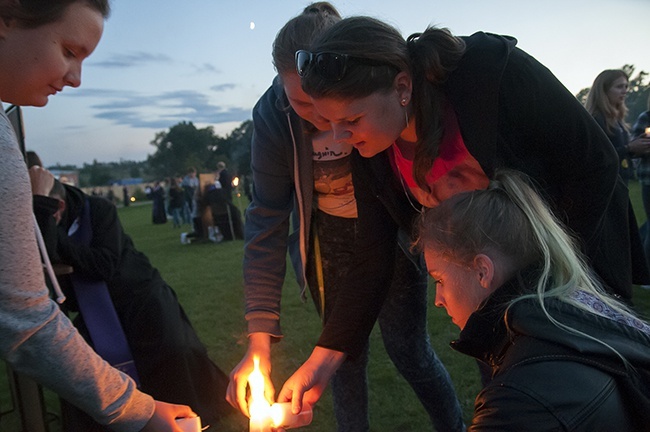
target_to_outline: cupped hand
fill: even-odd
[[[264,378],[265,386],[265,398],[271,405],[274,401],[275,389],[270,377],[271,371],[270,348],[270,335],[261,333],[254,333],[249,336],[249,347],[246,354],[236,367],[230,372],[230,381],[226,393],[226,400],[234,407],[238,409],[246,416],[250,418],[247,396],[248,378],[254,368],[254,358],[258,356],[260,370]]]

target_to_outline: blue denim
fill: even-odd
[[[169,208],[170,212],[173,219],[173,227],[181,227],[181,218],[182,208],[180,207],[176,207],[174,208]]]
[[[414,391],[431,419],[432,424],[438,432],[465,431],[461,408],[448,372],[432,348],[427,329],[427,272],[412,263],[401,250],[397,250],[394,277],[378,319],[383,342],[389,357]],[[331,385],[338,432],[369,432],[367,363],[369,358],[367,346],[362,355],[355,358],[347,358],[332,379]],[[356,231],[356,220],[334,217],[318,212],[315,218],[315,228],[319,239],[325,286],[325,321],[328,316],[336,294],[347,272],[353,250],[353,241]],[[312,252],[307,274],[311,293],[318,309],[320,305]]]
[[[188,224],[188,225],[192,223],[191,212],[192,214],[191,209],[187,201],[185,201],[182,210],[182,216],[183,224]]]

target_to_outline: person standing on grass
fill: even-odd
[[[477,395],[473,419],[468,431],[608,431],[633,432],[650,430],[650,325],[631,312],[625,305],[609,295],[585,264],[586,260],[578,250],[575,242],[521,174],[506,171],[495,175],[487,190],[459,193],[424,213],[419,222],[418,249],[423,250],[429,273],[436,282],[435,305],[446,309],[453,322],[461,329],[458,339],[452,342],[452,348],[489,365],[492,371],[492,381]]]
[[[32,377],[90,415],[98,422],[116,431],[181,432],[174,419],[195,415],[189,407],[159,402],[137,389],[134,381],[102,360],[83,339],[57,305],[49,296],[36,240],[36,232],[33,223],[31,189],[27,169],[12,127],[4,112],[0,112],[0,199],[2,203],[0,222],[0,335],[0,357],[16,371]],[[0,101],[20,106],[46,106],[49,97],[67,86],[76,87],[80,85],[82,63],[93,51],[101,38],[104,20],[110,12],[108,0],[0,0]],[[43,186],[45,194],[49,193],[54,179]]]
[[[497,169],[508,168],[528,173],[540,187],[556,213],[578,237],[592,267],[611,292],[630,302],[633,283],[646,283],[650,278],[646,264],[631,259],[640,249],[636,227],[631,219],[628,192],[618,173],[618,157],[608,139],[591,116],[549,70],[517,47],[514,38],[479,32],[467,37],[457,37],[447,30],[433,27],[404,39],[397,29],[371,17],[346,18],[323,32],[307,51],[296,52],[296,64],[302,85],[319,114],[330,121],[336,141],[354,145],[352,167],[359,215],[356,251],[342,293],[309,359],[288,379],[278,397],[281,402],[291,400],[298,411],[303,401],[313,405],[346,355],[363,345],[379,312],[393,266],[393,255],[400,228],[410,233],[419,213],[461,192],[486,188]],[[489,381],[489,371],[485,371],[484,382]]]
[[[650,138],[643,135],[630,138],[629,127],[625,120],[628,111],[625,101],[629,85],[628,75],[622,70],[603,70],[595,79],[586,99],[585,107],[608,137],[618,155],[619,161],[619,173],[626,184],[636,176],[632,159],[646,158],[650,153]],[[648,254],[650,254],[650,244],[645,240],[641,240],[641,246],[635,249],[640,251],[631,257],[641,264],[648,266]],[[636,218],[630,205],[630,225],[637,230]],[[646,179],[641,179],[642,184]]]
[[[170,182],[169,193],[169,213],[172,215],[173,225],[174,228],[180,228],[183,214],[183,210],[185,202],[184,199],[184,193],[183,189],[179,186],[179,182],[178,178],[174,177],[170,177],[169,182]]]
[[[348,272],[358,230],[357,209],[350,167],[351,146],[335,142],[328,122],[316,113],[308,96],[302,91],[294,63],[295,50],[306,48],[317,35],[341,19],[333,5],[319,1],[306,7],[302,13],[288,22],[278,33],[273,45],[273,59],[278,75],[269,89],[258,102],[253,111],[254,132],[252,144],[253,200],[246,213],[244,275],[249,344],[247,353],[231,374],[228,401],[247,415],[246,386],[255,355],[260,357],[260,366],[266,381],[267,399],[274,402],[274,389],[271,379],[271,344],[282,337],[280,322],[281,291],[285,276],[286,256],[289,249],[299,283],[304,292],[308,288],[325,325],[341,292],[343,277]],[[426,273],[416,257],[409,258],[408,245],[396,246],[391,251],[397,266],[378,320],[384,345],[392,361],[413,389],[438,431],[460,431],[464,429],[461,409],[448,373],[431,346],[426,326],[426,304],[427,288]],[[369,431],[367,366],[369,340],[365,338],[358,351],[344,362],[332,381],[332,393],[338,431]],[[291,217],[297,222],[294,233],[290,235]]]
[[[183,213],[183,217],[184,223],[191,224],[193,218],[197,216],[196,201],[199,185],[199,181],[196,168],[189,167],[186,174],[183,178],[181,183],[184,193],[185,203]]]

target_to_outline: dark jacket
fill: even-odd
[[[170,187],[169,194],[169,209],[173,209],[178,208],[182,209],[185,203],[185,199],[184,190],[178,186]]]
[[[458,340],[451,343],[454,349],[483,361],[492,368],[493,378],[476,398],[473,421],[468,430],[473,432],[490,430],[507,431],[650,431],[650,412],[637,411],[643,406],[639,403],[650,396],[643,396],[643,392],[650,392],[649,381],[644,385],[636,381],[635,373],[626,367],[616,353],[602,344],[559,328],[549,321],[536,300],[529,299],[517,302],[504,315],[507,303],[525,291],[530,284],[525,276],[518,275],[492,294],[469,319]],[[553,317],[562,323],[607,343],[635,367],[637,373],[650,377],[650,335],[632,327],[586,311],[556,299],[546,300],[546,308]]]
[[[631,160],[631,156],[626,147],[630,141],[630,136],[627,130],[619,123],[615,129],[608,126],[605,117],[599,113],[595,113],[594,118],[603,131],[604,131],[618,154],[620,163],[619,167],[619,171],[623,179],[628,180],[634,178],[634,168]]]
[[[577,100],[543,65],[516,47],[514,39],[483,33],[465,38],[467,49],[457,68],[443,85],[443,89],[456,114],[465,146],[489,178],[501,167],[521,170],[534,179],[557,216],[576,234],[598,274],[614,292],[627,299],[631,298],[632,270],[630,240],[632,231],[638,242],[638,256],[643,257],[635,224],[631,226],[628,191],[618,174],[618,157],[606,135]],[[353,176],[359,216],[359,234],[353,268],[343,292],[318,342],[319,346],[349,353],[356,352],[371,330],[381,306],[393,267],[392,256],[398,227],[412,233],[417,214],[407,200],[399,180],[393,173],[387,150],[367,160],[353,152]],[[647,268],[642,264],[638,281],[647,279]]]

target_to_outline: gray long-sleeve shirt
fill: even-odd
[[[0,338],[0,357],[9,363],[14,370],[32,377],[95,418],[99,423],[108,425],[116,431],[129,432],[141,430],[154,413],[154,402],[151,397],[138,391],[133,381],[100,358],[85,342],[49,295],[36,241],[32,212],[32,199],[28,173],[13,130],[4,112],[0,111],[0,201]]]

